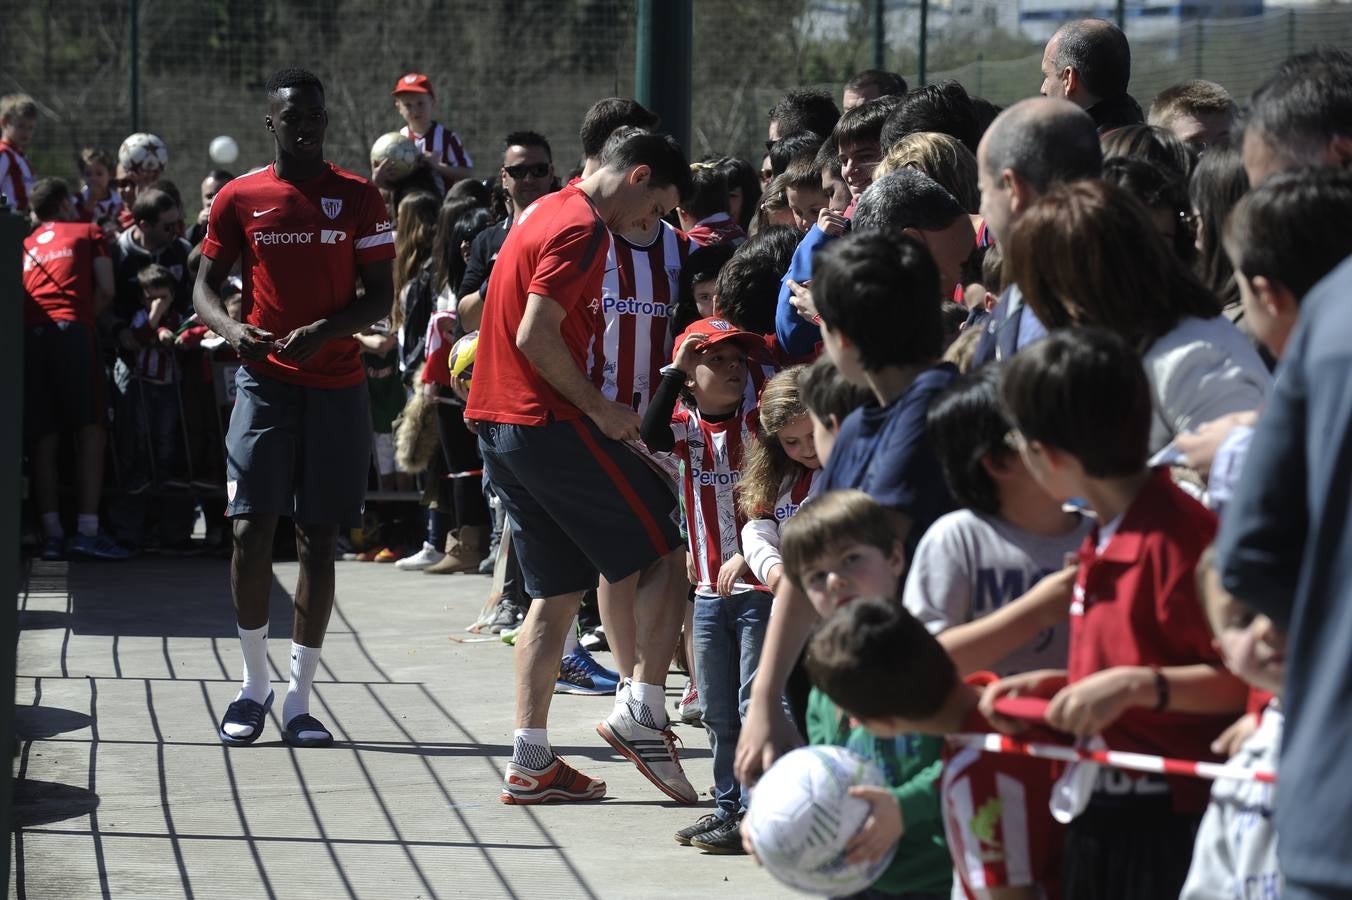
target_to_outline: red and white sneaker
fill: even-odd
[[[697,793],[683,772],[676,747],[676,737],[669,727],[661,730],[648,727],[637,721],[626,705],[618,705],[610,715],[597,726],[598,733],[620,754],[635,764],[641,773],[668,796],[681,803],[692,804],[698,801]]]
[[[530,805],[554,802],[568,802],[598,800],[605,796],[606,786],[604,781],[584,775],[564,762],[561,758],[556,757],[550,765],[542,770],[531,769],[515,762],[508,762],[501,798],[502,803],[512,805]]]

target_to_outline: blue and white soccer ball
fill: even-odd
[[[129,175],[148,174],[155,172],[163,172],[167,166],[168,158],[167,145],[155,134],[137,132],[130,135],[122,142],[118,152],[118,163]]]
[[[846,864],[844,848],[868,818],[871,808],[867,801],[847,795],[848,788],[857,785],[887,786],[879,767],[844,747],[813,746],[796,749],[777,760],[755,786],[746,817],[746,826],[758,859],[777,880],[796,890],[821,896],[847,896],[867,889],[891,863],[896,847],[874,863]]]

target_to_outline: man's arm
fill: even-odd
[[[393,299],[392,274],[392,261],[387,259],[358,265],[358,275],[364,291],[345,307],[328,317],[297,329],[280,341],[277,352],[278,358],[301,362],[310,358],[328,341],[353,335],[389,314]]]
[[[530,293],[516,336],[516,346],[537,371],[556,391],[590,418],[605,435],[617,440],[639,440],[640,417],[632,408],[606,399],[577,365],[561,335],[561,326],[566,315],[564,307],[550,297]]]
[[[217,334],[226,340],[242,359],[263,359],[272,351],[274,335],[254,326],[237,322],[230,317],[219,291],[233,267],[233,260],[216,259],[204,257],[206,263],[199,267],[194,289],[194,307],[201,321]]]
[[[102,256],[93,259],[94,293],[94,308],[96,316],[109,306],[116,292],[112,259],[106,256]]]
[[[478,330],[481,324],[483,308],[483,297],[479,291],[475,291],[460,299],[457,304],[457,316],[466,332]]]

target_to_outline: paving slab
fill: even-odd
[[[17,702],[20,745],[16,807],[22,826],[10,837],[14,858],[8,896],[17,900],[100,898],[641,898],[793,896],[745,857],[713,857],[675,844],[671,834],[708,810],[712,760],[703,729],[678,726],[686,772],[702,794],[702,809],[671,803],[598,737],[594,725],[610,710],[610,698],[554,696],[550,735],[558,752],[609,784],[608,798],[593,804],[508,808],[497,797],[512,734],[512,649],[496,641],[477,641],[465,632],[490,586],[478,575],[428,576],[373,563],[338,563],[338,597],[313,695],[313,710],[336,734],[332,749],[293,750],[280,742],[280,700],[285,690],[295,562],[274,565],[269,654],[278,701],[258,744],[226,749],[216,738],[216,720],[233,697],[241,669],[224,560],[144,558],[122,564],[32,563],[21,595]],[[669,703],[675,701],[684,681],[674,672],[668,680]]]

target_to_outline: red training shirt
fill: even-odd
[[[228,182],[213,201],[202,253],[210,259],[231,262],[243,255],[242,311],[246,322],[273,334],[280,341],[293,331],[344,309],[354,300],[358,266],[394,258],[394,228],[378,190],[365,179],[327,163],[327,172],[297,184],[280,179],[271,165]],[[350,336],[331,340],[302,365],[270,355],[263,361],[247,360],[245,365],[279,380],[310,387],[339,388],[361,383],[365,378],[357,341]]]
[[[586,193],[570,186],[540,199],[527,208],[508,233],[488,282],[475,361],[475,373],[465,417],[475,420],[532,426],[581,418],[583,413],[551,387],[516,346],[516,338],[530,293],[548,297],[566,310],[560,333],[578,369],[586,374],[589,350],[605,328],[600,302],[610,233]]]
[[[1174,485],[1166,468],[1158,468],[1131,505],[1102,552],[1097,552],[1098,529],[1089,534],[1078,552],[1079,566],[1071,608],[1068,676],[1071,683],[1114,666],[1179,666],[1203,663],[1221,667],[1221,659],[1211,645],[1212,634],[1198,600],[1194,572],[1197,560],[1212,540],[1217,528],[1215,515]],[[1209,743],[1234,720],[1234,715],[1200,715],[1132,708],[1102,734],[1110,749],[1194,760],[1216,760]],[[1209,783],[1198,779],[1169,777],[1176,812],[1201,812],[1208,803]]]
[[[59,321],[73,321],[93,326],[95,318],[93,259],[109,256],[101,228],[90,223],[54,222],[43,223],[24,240],[23,279],[26,295],[24,301],[24,325],[28,327]]]

